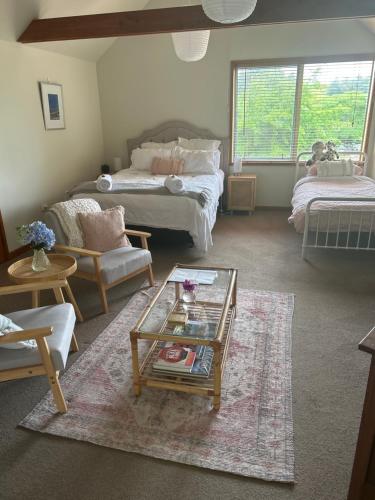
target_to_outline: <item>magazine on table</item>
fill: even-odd
[[[214,352],[212,347],[208,346],[199,346],[203,347],[202,351],[197,355],[193,366],[191,371],[188,375],[189,377],[204,378],[208,378],[212,365]]]
[[[169,279],[169,281],[174,282],[182,282],[182,283],[186,280],[194,281],[198,283],[198,284],[209,285],[213,284],[216,279],[218,275],[217,271],[213,270],[193,269],[177,268],[173,273]]]
[[[190,320],[184,325],[176,325],[172,333],[173,336],[179,336],[195,338],[199,338],[214,339],[215,337],[217,324],[214,322],[200,321]]]

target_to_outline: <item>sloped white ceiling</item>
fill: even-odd
[[[0,40],[15,41],[33,19],[38,18],[61,17],[79,15],[126,11],[177,6],[202,3],[199,0],[0,0]],[[31,44],[31,46],[71,56],[93,61],[97,61],[108,49],[113,43],[116,38],[107,38],[103,39],[80,40]],[[375,17],[358,21],[375,35]],[[373,50],[373,46],[368,49]]]
[[[59,17],[122,11],[140,10],[144,8],[149,0],[0,0],[0,39],[10,41],[16,41],[19,36],[34,18],[42,18]],[[60,53],[71,56],[94,61],[98,60],[104,52],[108,49],[115,39],[113,38],[107,38],[103,39],[80,40],[31,44],[31,46]]]

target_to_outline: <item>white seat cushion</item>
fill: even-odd
[[[107,252],[100,258],[102,269],[102,277],[105,283],[109,284],[134,272],[152,263],[151,253],[147,250],[134,247],[122,247]],[[86,273],[95,274],[95,269],[92,257],[82,257],[78,259],[77,264],[78,270]]]
[[[56,370],[60,370],[64,369],[69,351],[76,318],[73,306],[69,303],[55,305],[20,311],[7,314],[10,319],[24,329],[32,329],[53,326],[53,331],[52,335],[45,337],[49,346],[53,363]],[[0,370],[16,368],[41,364],[41,358],[38,349],[20,349],[14,350],[4,349],[0,349]]]

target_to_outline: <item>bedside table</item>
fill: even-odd
[[[255,210],[256,190],[256,175],[252,174],[241,174],[239,175],[232,175],[228,176],[228,210],[235,211],[235,210],[252,212]]]

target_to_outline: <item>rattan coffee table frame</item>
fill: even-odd
[[[236,312],[237,276],[237,270],[229,268],[193,266],[176,264],[158,291],[142,314],[135,327],[130,333],[133,375],[133,386],[135,395],[140,396],[142,386],[178,391],[209,397],[213,397],[213,406],[217,411],[220,407],[222,379],[227,356],[232,325]],[[193,311],[195,318],[199,319],[200,312],[204,313],[205,318],[218,324],[216,335],[214,339],[196,339],[188,337],[172,336],[166,317],[164,325],[159,332],[155,333],[141,331],[141,327],[155,304],[169,282],[169,278],[177,267],[192,269],[226,271],[230,273],[228,285],[223,303],[219,303],[203,301],[198,301],[193,304],[184,304],[180,298],[180,283],[175,283],[175,300],[172,312],[188,311]],[[210,345],[214,351],[213,363],[208,379],[203,379],[171,374],[157,373],[152,370],[152,365],[157,356],[162,341],[172,341],[176,343],[198,345]],[[138,340],[153,340],[144,360],[140,363],[139,359]]]

